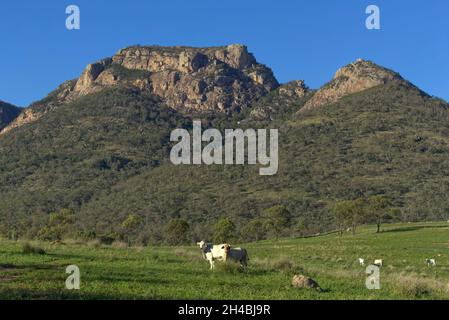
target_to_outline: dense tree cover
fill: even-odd
[[[449,111],[444,102],[426,96],[416,89],[395,82],[346,97],[334,104],[303,113],[296,113],[301,104],[288,105],[272,122],[241,121],[245,115],[196,115],[218,129],[235,127],[240,120],[242,126],[254,128],[272,127],[280,129],[279,172],[275,177],[260,176],[256,166],[175,166],[167,160],[171,145],[169,138],[172,128],[190,128],[191,118],[164,107],[158,99],[144,93],[124,88],[109,89],[56,108],[37,121],[0,136],[0,234],[9,238],[30,237],[58,238],[62,237],[97,238],[108,243],[118,240],[134,243],[176,243],[218,238],[249,241],[293,235],[303,236],[336,229],[341,224],[334,210],[337,203],[363,199],[363,220],[353,207],[350,226],[355,232],[357,224],[382,222],[388,215],[406,221],[449,219]],[[64,209],[70,210],[74,217],[64,235],[50,222],[52,212],[60,212]],[[232,235],[221,233],[225,220],[234,226]],[[388,204],[378,205],[376,196],[389,199]],[[273,95],[261,103],[272,103]]]
[[[171,219],[167,224],[165,230],[165,238],[167,243],[171,245],[179,245],[188,243],[189,239],[188,237],[189,233],[190,226],[189,226],[188,222],[182,219]]]

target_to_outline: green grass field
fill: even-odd
[[[243,273],[235,267],[222,265],[210,272],[208,263],[202,259],[198,247],[164,247],[124,248],[72,243],[58,244],[32,243],[45,249],[45,254],[23,253],[23,243],[0,240],[0,299],[247,299],[449,299],[449,223],[423,223],[418,224],[397,224],[384,226],[382,234],[375,234],[375,227],[362,227],[355,237],[348,234],[340,238],[334,234],[304,239],[287,239],[246,244],[250,258],[249,269]],[[381,290],[368,290],[365,286],[365,268],[358,265],[359,256],[372,263],[375,259],[384,259],[384,266],[381,270]],[[316,280],[324,290],[320,291],[293,288],[290,283],[293,274],[304,274]],[[81,289],[73,291],[65,289],[66,265],[78,265],[81,272]],[[428,267],[425,263],[425,258],[436,258],[437,267]]]

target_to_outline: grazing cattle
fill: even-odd
[[[379,266],[377,267],[382,267],[383,265],[383,260],[381,259],[377,259],[374,261],[374,265]]]
[[[358,259],[360,266],[364,266],[365,264],[365,260],[362,258],[360,258]]]
[[[233,248],[232,249],[230,245],[225,245],[225,261],[239,262],[242,267],[246,269],[248,262],[249,258],[248,257],[247,250],[243,248]]]
[[[434,259],[426,259],[426,262],[427,266],[436,266],[436,260]]]
[[[210,269],[214,269],[215,267],[215,261],[226,261],[226,248],[227,244],[214,245],[210,243],[206,243],[207,242],[203,241],[197,243],[197,244],[200,248],[204,259],[210,262]]]

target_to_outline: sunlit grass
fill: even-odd
[[[46,254],[31,254],[23,252],[23,243],[1,240],[0,245],[0,299],[222,299],[449,299],[448,287],[449,281],[449,223],[422,223],[418,224],[397,224],[385,226],[381,234],[375,234],[375,227],[363,227],[355,237],[346,233],[341,239],[334,234],[304,239],[286,239],[247,244],[243,244],[248,250],[250,258],[248,270],[243,271],[234,266],[220,266],[214,271],[209,271],[209,264],[203,260],[197,247],[146,247],[126,248],[122,246],[109,246],[81,244],[76,241],[69,241],[65,244],[38,243],[32,245],[44,250]],[[358,264],[358,257],[363,257],[368,265],[376,259],[383,259],[385,264],[381,271],[381,291],[372,291],[365,289],[366,269]],[[323,288],[322,292],[294,288],[290,285],[293,274],[304,274],[313,278]],[[74,264],[80,267],[81,273],[81,291],[65,290],[66,266]],[[425,258],[436,258],[437,267],[428,267],[425,263]]]

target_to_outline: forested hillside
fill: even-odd
[[[429,96],[398,76],[385,71],[376,78],[371,75],[378,70],[369,64],[370,74],[359,74],[357,68],[366,64],[360,62],[353,74],[344,73],[317,92],[310,90],[301,81],[284,85],[255,100],[251,107],[235,112],[185,112],[166,106],[164,98],[128,82],[111,85],[61,102],[61,89],[34,106],[52,106],[31,122],[19,125],[0,135],[0,234],[10,238],[26,237],[54,240],[66,237],[90,239],[97,238],[107,242],[122,240],[134,243],[182,242],[215,237],[230,225],[233,233],[225,235],[237,239],[251,240],[288,235],[308,235],[335,229],[338,223],[334,208],[339,201],[361,199],[368,203],[372,196],[381,196],[389,200],[385,210],[395,210],[394,220],[413,221],[449,219],[449,113],[447,103]],[[274,176],[260,176],[257,166],[174,166],[168,158],[171,149],[170,132],[176,128],[191,128],[192,119],[202,119],[205,127],[223,128],[279,128],[279,173]],[[368,209],[358,224],[376,221]],[[69,83],[69,90],[73,90],[75,83]]]

